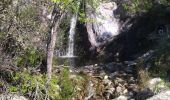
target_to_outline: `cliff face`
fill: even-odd
[[[87,17],[89,20],[90,21],[86,22],[87,32],[88,32],[89,40],[92,46],[95,47],[99,47],[100,45],[104,45],[105,43],[119,34],[119,19],[115,18],[114,13],[114,12],[117,8],[117,4],[114,2],[110,2],[108,3],[100,3],[98,7],[94,10],[90,5],[87,5],[86,11],[87,15]]]
[[[85,25],[86,27],[86,32],[83,32],[89,35],[88,36],[88,41],[90,42],[91,48],[89,48],[93,54],[92,58],[99,59],[103,61],[109,62],[117,59],[122,60],[127,60],[134,59],[145,52],[151,49],[156,44],[155,40],[151,39],[150,37],[160,33],[161,30],[162,32],[166,34],[169,29],[169,24],[170,24],[168,16],[169,16],[169,7],[160,3],[156,2],[153,2],[154,5],[143,12],[142,10],[136,11],[135,13],[131,13],[131,12],[124,8],[124,3],[131,4],[133,3],[131,2],[121,0],[123,1],[119,1],[104,3],[100,3],[98,7],[96,8],[95,9],[88,5],[86,7],[86,14],[89,21],[87,21]]]

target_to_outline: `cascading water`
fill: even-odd
[[[73,15],[73,16],[71,20],[71,25],[69,33],[69,40],[68,47],[68,51],[66,55],[66,56],[71,57],[75,57],[74,54],[74,41],[75,29],[77,21],[77,15]]]
[[[68,41],[68,48],[65,50],[63,51],[59,51],[61,50],[56,51],[58,57],[63,59],[64,60],[60,62],[66,63],[64,62],[68,62],[68,64],[70,67],[74,67],[75,65],[75,57],[78,57],[74,55],[74,41],[75,31],[77,20],[77,14],[74,14],[71,19],[70,22],[70,27]]]
[[[67,52],[64,52],[62,51],[63,52],[59,51],[57,53],[57,55],[62,58],[72,58],[76,57],[74,54],[74,41],[75,31],[77,20],[77,15],[76,14],[72,16],[70,28],[69,33],[68,43],[68,47],[66,51]]]

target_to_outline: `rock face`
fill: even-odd
[[[110,2],[108,3],[100,3],[98,7],[97,7],[95,11],[89,4],[87,7],[87,13],[86,11],[88,19],[90,19],[90,20],[86,25],[89,37],[89,41],[91,42],[91,45],[97,47],[103,44],[104,44],[115,36],[119,34],[119,20],[115,18],[114,13],[113,11],[117,9],[117,4],[114,2]]]

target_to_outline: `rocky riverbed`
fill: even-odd
[[[161,84],[164,82],[159,78],[156,78],[150,79],[146,82],[146,86],[141,88],[140,85],[139,79],[138,78],[137,67],[135,62],[130,61],[126,61],[126,62],[121,63],[111,62],[113,63],[103,64],[98,64],[90,65],[78,68],[74,71],[77,75],[81,75],[81,76],[86,78],[86,80],[84,84],[86,84],[83,89],[85,89],[80,91],[86,91],[82,94],[78,94],[74,99],[75,100],[120,100],[130,100],[128,99],[137,100],[146,100],[147,98],[151,98],[148,100],[155,100],[157,99],[152,99],[152,96],[156,95],[158,93],[164,92],[168,90],[168,88],[165,84]],[[161,99],[159,100],[164,100],[162,99]],[[159,91],[156,90],[161,90]]]

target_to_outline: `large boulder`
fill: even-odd
[[[1,94],[0,96],[0,100],[28,100],[28,99],[22,96],[21,96],[14,94]]]
[[[170,98],[170,90],[167,91],[165,91],[153,96],[153,97],[148,98],[147,100],[170,100],[169,96]]]
[[[117,36],[119,33],[119,19],[115,18],[114,13],[114,12],[117,8],[117,4],[114,2],[110,2],[108,3],[100,3],[98,7],[95,9],[94,9],[89,5],[87,5],[87,13],[86,11],[88,19],[90,19],[91,20],[86,23],[87,33],[88,31],[89,40],[92,46],[97,47],[104,44],[115,36]]]

